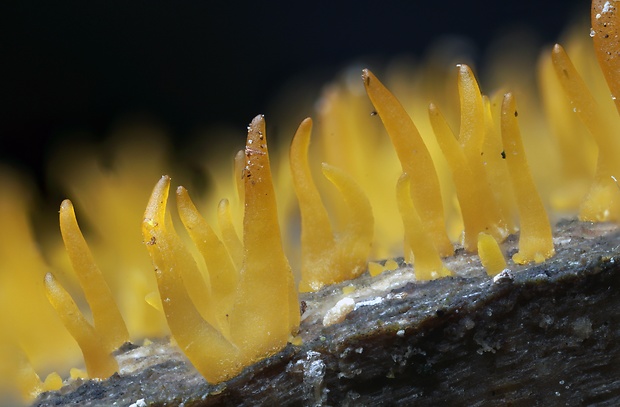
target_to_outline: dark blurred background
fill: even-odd
[[[270,114],[273,99],[286,84],[313,71],[316,78],[328,80],[351,61],[366,56],[382,59],[404,54],[422,57],[429,43],[446,34],[464,35],[484,51],[494,36],[516,26],[528,27],[539,36],[541,43],[552,43],[577,12],[588,14],[588,0],[521,1],[517,2],[449,0],[427,2],[412,0],[388,1],[233,2],[191,0],[170,2],[155,1],[13,2],[0,6],[0,56],[2,75],[0,97],[0,160],[25,169],[40,179],[49,150],[70,134],[87,133],[96,140],[102,140],[119,120],[138,115],[155,118],[167,128],[175,144],[182,143],[195,129],[219,123],[230,123],[242,129],[256,113]]]

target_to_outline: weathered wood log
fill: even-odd
[[[557,225],[555,235],[556,256],[541,265],[516,266],[492,279],[485,274],[476,256],[460,252],[445,262],[458,276],[424,283],[414,283],[410,267],[401,263],[401,268],[372,277],[367,274],[354,281],[328,287],[319,292],[302,296],[305,307],[300,333],[304,343],[300,346],[289,345],[278,354],[252,366],[233,379],[217,385],[208,385],[178,350],[167,342],[140,347],[126,346],[117,353],[122,372],[105,381],[77,381],[56,392],[41,394],[34,406],[78,405],[82,406],[177,405],[193,406],[308,405],[469,405],[620,405],[620,256],[620,233],[614,225],[565,221]],[[354,310],[342,314],[343,322],[323,326],[324,315],[346,296],[355,302]],[[509,254],[515,253],[515,238],[503,245]],[[343,294],[342,287],[355,286],[355,292]]]

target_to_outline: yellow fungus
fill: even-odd
[[[61,234],[70,260],[88,302],[94,322],[94,326],[101,338],[102,343],[106,346],[109,352],[114,351],[124,343],[129,341],[129,333],[113,298],[112,293],[101,272],[95,262],[78,225],[72,203],[68,200],[64,200],[61,205],[59,214]]]
[[[43,382],[43,391],[53,391],[58,390],[62,387],[63,383],[61,376],[56,372],[51,372],[53,373],[48,374]]]
[[[387,270],[386,269],[385,267],[379,263],[375,262],[369,262],[368,265],[368,270],[370,275],[374,277],[377,276]]]
[[[348,206],[349,220],[338,234],[338,239],[334,237],[328,215],[311,175],[308,163],[308,153],[312,124],[311,119],[305,119],[298,128],[290,148],[290,165],[301,214],[302,276],[299,289],[303,292],[319,290],[322,286],[355,278],[365,270],[367,259],[370,253],[373,231],[373,221],[372,209],[368,200],[357,184],[341,170],[323,163],[323,173],[340,191]]]
[[[326,163],[322,163],[323,174],[341,193],[349,210],[349,220],[340,232],[337,241],[339,253],[334,255],[339,261],[333,264],[340,268],[339,282],[356,277],[364,271],[371,248],[374,221],[371,206],[365,194],[353,179],[343,171]]]
[[[145,301],[155,309],[161,312],[163,312],[163,307],[161,301],[161,299],[158,292],[151,292],[145,296]]]
[[[205,378],[213,383],[225,380],[239,373],[242,368],[280,350],[298,328],[300,317],[298,301],[290,267],[282,249],[266,141],[264,118],[258,115],[249,126],[245,154],[246,164],[242,171],[245,206],[243,242],[242,266],[238,270],[228,249],[237,250],[236,234],[233,227],[227,201],[221,201],[218,210],[218,221],[228,237],[222,242],[199,213],[183,187],[177,188],[177,204],[181,220],[202,255],[209,270],[207,282],[203,281],[194,261],[174,230],[166,209],[171,178],[164,176],[155,187],[144,216],[143,231],[145,242],[154,262],[162,305],[172,333],[179,346]]]
[[[492,112],[492,102],[488,97],[483,95],[485,131],[484,139],[481,152],[482,163],[485,168],[485,173],[488,181],[489,187],[484,189],[484,193],[488,193],[490,197],[494,197],[501,218],[496,227],[499,227],[499,233],[494,234],[497,239],[502,240],[507,236],[507,233],[513,233],[517,231],[516,221],[517,215],[517,210],[513,192],[511,186],[505,181],[509,179],[509,174],[507,165],[501,154],[503,150],[501,137],[499,129],[496,124]],[[492,222],[498,219],[491,219]]]
[[[197,210],[184,187],[177,187],[177,207],[181,219],[192,240],[203,257],[207,267],[211,290],[210,294],[212,299],[211,304],[214,310],[218,328],[225,336],[229,337],[228,318],[235,298],[237,279],[237,271],[234,266],[226,248],[205,220]]]
[[[491,171],[486,169],[483,149],[485,142],[492,143],[486,139],[494,136],[493,132],[486,131],[490,124],[485,116],[485,103],[474,75],[470,68],[464,64],[460,64],[458,68],[458,77],[457,84],[460,100],[461,124],[458,140],[469,166],[473,179],[472,189],[477,189],[480,216],[484,218],[484,230],[500,240],[504,240],[508,233],[507,223],[498,206],[487,174]],[[498,151],[488,152],[497,155]],[[473,236],[474,241],[477,236]]]
[[[408,174],[405,173],[399,178],[396,189],[396,194],[400,212],[404,222],[405,232],[406,250],[408,245],[413,253],[414,272],[417,280],[421,281],[434,279],[440,277],[453,275],[444,265],[437,250],[422,227],[422,222],[412,201],[409,190],[410,188],[410,179]],[[409,254],[405,253],[406,259]]]
[[[144,216],[143,231],[146,246],[155,250],[160,250],[161,246],[167,244],[171,245],[170,250],[174,250],[174,259],[183,282],[190,297],[202,317],[212,325],[221,328],[219,324],[223,321],[217,317],[211,286],[211,280],[204,277],[189,250],[182,242],[174,229],[170,215],[163,206],[162,213],[166,214],[162,223],[159,218]],[[147,225],[150,231],[161,231],[168,243],[159,241],[159,239],[154,233],[147,241],[145,231]],[[161,299],[165,303],[165,296],[161,293],[161,286],[159,290]],[[149,251],[153,259],[153,251]],[[165,192],[167,197],[168,191]],[[190,216],[188,214],[185,219]]]
[[[422,225],[437,248],[441,256],[449,256],[455,251],[447,235],[439,182],[432,159],[415,125],[400,103],[369,70],[365,69],[362,74],[362,78],[369,97],[376,109],[387,131],[396,150],[404,172],[411,174],[412,180],[411,196],[422,220]]]
[[[588,190],[594,170],[597,152],[596,144],[588,134],[580,120],[578,115],[573,112],[571,102],[565,97],[560,97],[564,91],[555,71],[550,52],[545,52],[541,57],[538,69],[539,83],[541,87],[541,95],[551,132],[555,139],[561,162],[559,170],[561,173],[550,199],[550,204],[553,209],[569,213],[579,206]]]
[[[236,232],[232,219],[229,202],[227,199],[223,199],[218,203],[217,214],[218,223],[222,236],[222,240],[232,260],[234,265],[237,270],[241,268],[243,260],[243,245]]]
[[[397,262],[392,259],[387,259],[383,265],[379,263],[375,262],[368,262],[368,268],[369,274],[374,277],[384,272],[389,270],[391,271],[396,270],[399,266]],[[344,292],[344,288],[343,291],[346,295],[350,292]]]
[[[60,149],[59,154],[54,160],[51,176],[71,194],[71,201],[79,211],[81,219],[87,222],[93,239],[89,243],[93,255],[104,274],[125,322],[128,331],[133,335],[163,336],[168,333],[164,317],[144,301],[144,296],[157,289],[155,277],[150,271],[150,259],[142,244],[142,239],[138,225],[154,182],[168,166],[166,162],[166,147],[161,130],[151,127],[130,126],[111,134],[117,148],[103,160],[100,146],[85,145],[77,146],[72,143]],[[54,252],[47,251],[46,254],[57,277],[63,284],[74,283],[72,273],[63,273],[69,266],[66,261],[65,249],[59,241]],[[56,244],[55,238],[49,243]]]
[[[69,372],[70,378],[107,377],[118,369],[110,351],[132,336],[134,340],[172,333],[174,340],[209,383],[230,379],[248,365],[279,351],[289,342],[299,347],[303,341],[296,333],[300,317],[297,293],[287,257],[301,254],[301,291],[311,290],[356,276],[367,268],[371,277],[398,267],[396,260],[366,263],[369,255],[378,260],[403,254],[396,246],[404,246],[405,259],[413,264],[417,281],[451,275],[441,260],[453,253],[452,240],[463,234],[465,249],[477,252],[489,276],[507,268],[498,242],[520,227],[519,252],[513,256],[514,263],[541,262],[554,254],[551,229],[543,203],[571,215],[580,207],[579,218],[587,221],[620,220],[620,189],[614,179],[620,178],[620,122],[615,110],[620,111],[619,15],[613,2],[594,0],[592,10],[593,43],[602,73],[597,70],[582,32],[567,43],[568,54],[559,45],[540,59],[539,74],[545,116],[531,86],[512,87],[523,97],[522,143],[513,95],[484,97],[470,67],[460,64],[456,75],[430,60],[411,77],[408,69],[389,67],[386,82],[401,93],[399,102],[368,69],[363,71],[363,83],[348,81],[326,87],[319,108],[320,134],[310,148],[311,119],[301,123],[289,150],[277,149],[276,158],[288,153],[291,161],[271,170],[265,138],[265,120],[259,115],[250,125],[245,149],[236,154],[233,166],[220,165],[207,169],[216,188],[194,198],[201,208],[212,209],[217,201],[217,232],[202,216],[183,187],[176,190],[179,216],[193,243],[191,248],[176,233],[167,207],[170,179],[164,176],[153,189],[141,228],[147,252],[140,245],[139,231],[126,226],[138,223],[153,180],[169,168],[164,159],[166,149],[151,128],[135,139],[120,131],[118,153],[103,166],[94,147],[59,157],[54,171],[95,234],[88,247],[79,227],[71,201],[63,202],[60,213],[62,241],[56,235],[43,234],[37,242],[30,231],[28,191],[3,169],[0,174],[0,305],[0,331],[8,333],[0,341],[0,398],[29,400],[40,391],[58,389],[69,367],[75,364],[80,345],[89,374],[77,368]],[[80,282],[95,320],[90,325],[69,294]],[[341,322],[355,306],[353,298],[346,298],[331,309],[325,325]],[[301,216],[301,248],[287,247],[297,239],[297,223],[291,222],[294,194],[298,197]],[[559,152],[550,151],[545,125],[552,129]],[[220,186],[224,171],[232,172],[233,182]],[[382,122],[393,144],[383,143]],[[447,116],[433,104],[424,114],[431,95]],[[354,292],[350,284],[341,289],[344,296]],[[460,123],[457,136],[447,123]],[[401,174],[393,200],[393,181]],[[38,376],[58,368],[42,382]],[[520,68],[501,70],[517,76]],[[528,170],[523,143],[533,170]],[[93,258],[106,273],[105,282]],[[147,250],[157,270],[149,267]],[[59,281],[47,272],[53,267]],[[451,91],[439,87],[443,83],[451,85]],[[46,335],[32,335],[33,327]],[[362,92],[363,85],[375,111]],[[541,185],[541,197],[533,185]],[[70,262],[76,274],[67,271]]]
[[[620,39],[618,35],[620,28],[620,15],[615,1],[592,0],[591,24],[597,59],[611,92],[611,97],[614,102],[619,113],[620,113],[620,73]]]
[[[344,205],[340,192],[324,181],[316,164],[322,161],[337,166],[353,178],[366,194],[371,204],[375,220],[371,256],[375,258],[385,258],[391,256],[400,249],[402,236],[399,232],[402,224],[395,201],[384,198],[393,194],[393,185],[385,180],[396,179],[402,171],[398,158],[391,144],[386,142],[382,123],[377,114],[369,114],[370,104],[361,82],[357,80],[358,70],[350,70],[345,73],[342,81],[327,86],[322,93],[318,103],[318,116],[315,122],[317,124],[308,156],[312,160],[310,167],[324,204],[328,211],[332,227],[336,231],[341,230],[348,217],[348,208]],[[370,162],[381,163],[381,169],[369,166]]]
[[[538,194],[530,173],[522,143],[517,120],[517,112],[515,98],[511,93],[507,93],[504,97],[502,106],[501,125],[505,158],[507,162],[515,195],[520,217],[520,227],[519,250],[513,257],[515,263],[522,264],[535,261],[539,263],[550,257],[555,253],[550,224],[547,214]]]
[[[393,259],[389,259],[385,262],[384,266],[386,270],[390,270],[391,271],[395,270],[399,267],[398,263],[394,260]]]
[[[610,177],[620,173],[620,162],[617,157],[620,152],[620,143],[613,130],[613,126],[610,122],[610,118],[603,114],[598,104],[588,89],[583,80],[574,67],[564,49],[559,45],[555,45],[552,54],[552,58],[556,73],[573,107],[573,111],[577,114],[585,125],[596,142],[599,148],[596,172],[588,195],[583,202],[580,211],[580,219],[586,221],[597,221],[620,220],[620,193]]]
[[[73,300],[70,296],[55,279],[50,272],[45,277],[45,288],[48,299],[57,312],[67,329],[75,339],[82,351],[88,374],[91,378],[106,378],[110,376],[118,370],[118,366],[107,345],[103,343],[101,334],[95,330],[85,318]]]
[[[242,362],[246,365],[277,351],[287,344],[289,335],[298,329],[300,318],[299,304],[291,270],[287,259],[283,251],[267,146],[264,117],[260,115],[255,117],[249,126],[245,152],[246,165],[243,170],[245,198],[245,207],[243,237],[244,255],[243,266],[240,272],[236,299],[230,319],[232,337],[247,359]],[[269,331],[269,338],[263,337]]]
[[[296,346],[300,346],[303,344],[303,340],[301,336],[293,336],[289,341],[292,345]]]
[[[183,280],[181,270],[194,260],[187,258],[188,254],[179,237],[171,228],[171,224],[166,211],[170,182],[170,178],[164,175],[155,187],[146,209],[142,226],[145,243],[155,265],[157,281],[164,311],[171,331],[178,345],[196,368],[209,382],[219,382],[237,374],[241,368],[237,360],[239,350],[232,344],[212,325],[205,321],[190,298]],[[203,297],[209,293],[202,292]]]
[[[507,263],[496,239],[489,234],[482,232],[478,236],[478,252],[481,262],[489,276],[495,276],[507,268]]]
[[[88,379],[88,375],[87,372],[81,369],[77,368],[71,368],[70,371],[70,375],[69,377],[73,380],[84,379]]]
[[[439,144],[450,165],[464,224],[464,245],[465,249],[472,252],[476,251],[478,233],[490,229],[490,222],[487,217],[489,213],[483,210],[484,206],[482,202],[486,200],[493,200],[492,196],[484,195],[481,181],[475,178],[464,152],[436,105],[432,104],[429,107],[429,117]]]
[[[323,255],[331,250],[335,244],[330,221],[326,210],[311,175],[308,163],[308,150],[312,127],[312,119],[306,118],[300,125],[293,139],[290,149],[290,158],[291,172],[293,176],[295,191],[298,197],[301,216],[302,273],[301,290],[306,291],[318,285],[317,289],[322,285],[336,282],[336,275],[331,276],[327,273],[338,273],[338,270],[325,263]],[[316,282],[309,281],[309,276],[313,274],[316,267],[320,267],[321,273],[325,275]]]
[[[16,346],[22,349],[35,371],[66,370],[81,357],[80,350],[75,341],[67,331],[54,309],[44,295],[43,283],[45,274],[50,270],[44,259],[41,247],[35,239],[29,214],[33,209],[32,200],[33,192],[28,186],[27,180],[4,167],[0,167],[0,246],[0,331],[5,333],[0,336],[0,353],[6,347],[12,348]],[[13,377],[9,375],[0,375],[0,383]],[[33,334],[35,332],[45,332],[45,335]]]
[[[0,394],[4,398],[0,400],[5,402],[14,399],[15,401],[20,400],[24,402],[31,402],[45,387],[38,375],[28,360],[27,356],[21,348],[14,343],[4,343],[0,348],[0,376],[2,379],[0,382]]]
[[[490,233],[502,242],[514,226],[510,218],[511,208],[507,205],[500,206],[497,201],[498,195],[491,189],[497,184],[501,188],[505,180],[500,177],[508,172],[495,160],[487,156],[494,155],[499,156],[499,136],[495,134],[488,100],[482,96],[476,80],[471,69],[462,63],[458,68],[458,86],[461,108],[461,123],[459,137],[455,136],[438,108],[432,102],[429,108],[429,118],[439,145],[446,158],[451,171],[463,219],[464,229],[463,243],[466,250],[473,252],[477,251],[477,239],[480,232]],[[494,161],[493,165],[487,166],[489,160]],[[508,213],[503,214],[501,208]],[[491,179],[495,184],[491,184]]]
[[[237,152],[234,158],[234,176],[238,197],[240,202],[243,203],[244,199],[244,184],[243,177],[245,165],[245,154],[243,150]]]

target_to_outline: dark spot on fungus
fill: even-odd
[[[303,315],[307,309],[307,305],[306,301],[303,301],[303,299],[300,303],[300,315]]]
[[[514,113],[515,118],[516,117],[518,117],[518,113],[516,110]]]
[[[502,159],[505,159],[506,158],[506,154],[504,150],[503,149],[501,153]]]

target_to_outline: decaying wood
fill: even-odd
[[[620,405],[620,233],[615,226],[565,221],[556,226],[556,256],[541,265],[515,266],[495,279],[486,276],[476,256],[458,253],[446,263],[459,276],[423,283],[415,283],[408,265],[373,278],[368,275],[303,297],[306,307],[300,331],[302,346],[288,345],[282,352],[247,369],[239,376],[225,383],[209,386],[175,347],[166,342],[140,347],[125,346],[117,355],[122,372],[103,382],[75,381],[58,392],[42,394],[35,406],[79,405],[83,406],[178,405],[192,406],[309,405],[437,405],[441,404],[476,406],[509,404],[516,405]],[[324,327],[322,318],[345,296],[356,302],[353,311],[341,315],[343,322]],[[504,247],[510,255],[516,250],[513,238]],[[342,288],[353,284],[355,292],[345,295]]]

